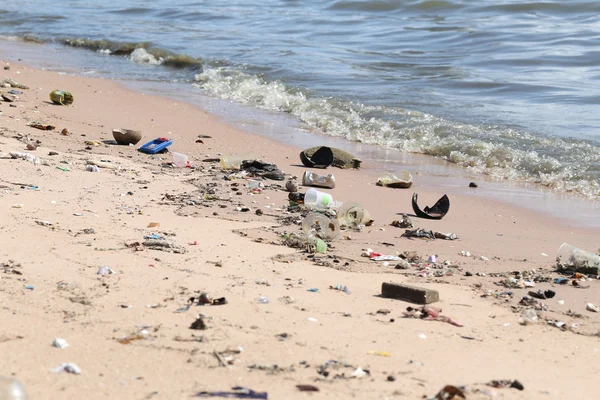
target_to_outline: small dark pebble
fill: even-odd
[[[546,290],[544,293],[545,297],[548,299],[555,297],[555,292],[551,290]]]
[[[465,271],[465,276],[470,277],[474,275],[470,272],[468,271],[467,271],[466,273]]]
[[[255,211],[256,215],[261,216],[263,215],[263,211],[260,209],[258,209]]]
[[[204,330],[206,329],[206,325],[202,317],[200,317],[197,319],[191,324],[190,329],[199,330]]]
[[[387,381],[389,382],[393,382],[397,380],[396,379],[394,376],[390,375],[387,377]]]
[[[305,391],[318,392],[319,390],[319,388],[315,386],[311,385],[304,385],[300,384],[295,386],[301,391]]]
[[[469,185],[469,187],[473,188],[477,188],[478,186],[478,184],[474,182],[470,182]]]
[[[518,380],[514,380],[511,385],[511,388],[514,388],[522,391],[523,389],[524,391],[524,387]]]
[[[58,153],[54,151],[51,151],[47,154],[50,156],[54,156],[58,155]]]

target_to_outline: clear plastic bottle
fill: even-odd
[[[0,400],[26,400],[27,397],[24,386],[16,380],[12,378],[4,377],[0,376]]]
[[[520,324],[525,325],[529,325],[538,323],[539,319],[537,313],[534,309],[526,309],[522,314],[520,320],[519,319]]]

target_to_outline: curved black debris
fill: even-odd
[[[306,151],[302,151],[300,154],[300,158],[304,166],[314,168],[325,168],[333,164],[334,160],[334,155],[332,150],[330,147],[322,146],[309,157]]]
[[[412,206],[413,210],[418,217],[428,219],[442,219],[446,215],[449,210],[450,206],[449,198],[445,195],[440,198],[432,207],[425,207],[422,211],[419,207],[417,202],[418,200],[418,194],[414,192],[412,199]]]

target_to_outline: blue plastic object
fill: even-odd
[[[173,143],[171,139],[162,137],[159,137],[145,144],[139,148],[139,151],[149,154],[154,154],[159,152],[165,149]]]

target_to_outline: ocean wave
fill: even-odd
[[[298,118],[308,130],[362,142],[410,152],[431,155],[465,167],[472,171],[489,175],[501,179],[533,182],[562,191],[575,192],[591,197],[600,196],[600,170],[595,166],[600,164],[600,147],[590,142],[572,139],[545,137],[503,126],[464,124],[424,113],[401,109],[379,106],[370,106],[328,98],[313,97],[309,92],[289,89],[280,81],[267,81],[260,77],[227,67],[207,68],[195,76],[195,85],[209,95],[250,105],[269,111],[289,113]]]
[[[201,68],[203,64],[203,60],[184,54],[175,53],[159,48],[153,47],[151,43],[147,42],[121,42],[104,39],[97,40],[84,38],[67,38],[60,41],[63,44],[71,47],[80,48],[113,55],[129,56],[136,63],[151,65],[160,65],[172,68],[197,70]]]

